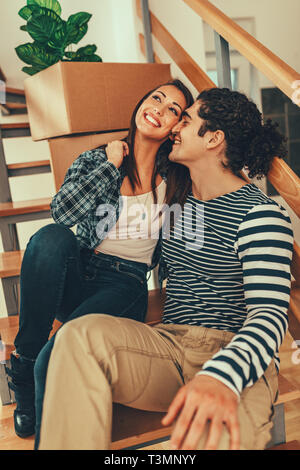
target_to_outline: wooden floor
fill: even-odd
[[[0,450],[33,450],[34,438],[20,439],[15,435],[13,427],[13,411],[16,405],[9,405],[5,406],[1,406],[0,413]],[[293,341],[290,335],[288,333],[280,350],[281,366],[281,374],[297,387],[300,388],[300,364],[293,363],[293,357],[299,361],[300,361],[300,353],[295,353],[295,349],[292,346]],[[300,441],[300,400],[296,400],[286,404],[285,407],[286,431],[286,438],[288,442],[296,440]],[[148,450],[163,450],[168,449],[168,443],[164,442],[156,445],[144,447]]]

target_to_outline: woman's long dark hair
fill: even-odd
[[[183,203],[185,199],[187,191],[184,191],[184,194],[181,193],[181,184],[185,185],[187,179],[190,179],[189,170],[183,166],[169,161],[168,156],[172,148],[172,141],[168,138],[160,147],[158,151],[156,161],[152,172],[151,185],[154,201],[155,204],[157,202],[156,185],[156,177],[160,169],[161,170],[167,170],[167,189],[165,201],[167,205],[176,202]],[[134,154],[134,144],[136,132],[136,115],[138,110],[142,104],[154,91],[163,86],[173,86],[182,92],[185,98],[187,107],[190,107],[194,102],[193,96],[187,87],[178,79],[174,79],[157,87],[146,94],[137,104],[133,112],[131,119],[128,136],[124,139],[128,144],[129,148],[129,154],[124,161],[124,167],[133,191],[140,183],[140,181],[136,166],[136,162]],[[157,163],[158,159],[161,163],[160,168],[158,168]]]

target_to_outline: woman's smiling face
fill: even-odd
[[[186,101],[182,92],[173,85],[166,85],[160,87],[150,94],[141,105],[136,114],[136,122],[137,132],[150,139],[164,142],[170,134],[173,127],[177,124],[186,105]]]

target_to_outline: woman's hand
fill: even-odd
[[[113,141],[107,144],[106,151],[108,161],[112,162],[118,169],[120,167],[123,161],[123,158],[129,154],[129,148],[127,143],[123,141]]]
[[[177,421],[171,436],[171,446],[175,449],[195,450],[208,420],[210,423],[210,427],[207,441],[205,446],[205,450],[210,450],[217,449],[223,428],[223,423],[227,426],[231,439],[231,450],[239,449],[240,443],[238,415],[238,396],[220,381],[208,376],[200,375],[195,377],[186,385],[181,387],[171,404],[167,414],[162,421],[162,424],[168,426],[178,417]]]

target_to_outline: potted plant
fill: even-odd
[[[88,45],[80,48],[74,52],[70,50],[71,44],[78,44],[86,34],[88,29],[88,23],[92,15],[86,12],[79,12],[72,15],[66,21],[61,18],[61,6],[58,0],[27,0],[27,5],[22,8],[18,13],[28,23],[21,26],[21,30],[26,31],[34,41],[20,45],[15,49],[18,56],[24,62],[29,65],[21,68],[26,74],[33,75],[50,66],[60,61],[102,62],[101,57],[96,54],[97,45]]]
[[[66,22],[61,17],[61,7],[58,0],[27,0],[27,5],[19,11],[19,15],[28,22],[20,28],[29,33],[34,42],[21,45],[16,48],[17,55],[28,64],[21,70],[30,75],[24,82],[25,93],[32,139],[41,140],[75,134],[112,131],[128,129],[131,115],[136,103],[146,92],[171,78],[169,64],[103,63],[101,58],[96,54],[96,45],[83,46],[76,51],[69,50],[72,44],[77,44],[86,34],[91,14],[82,12],[71,15]]]

